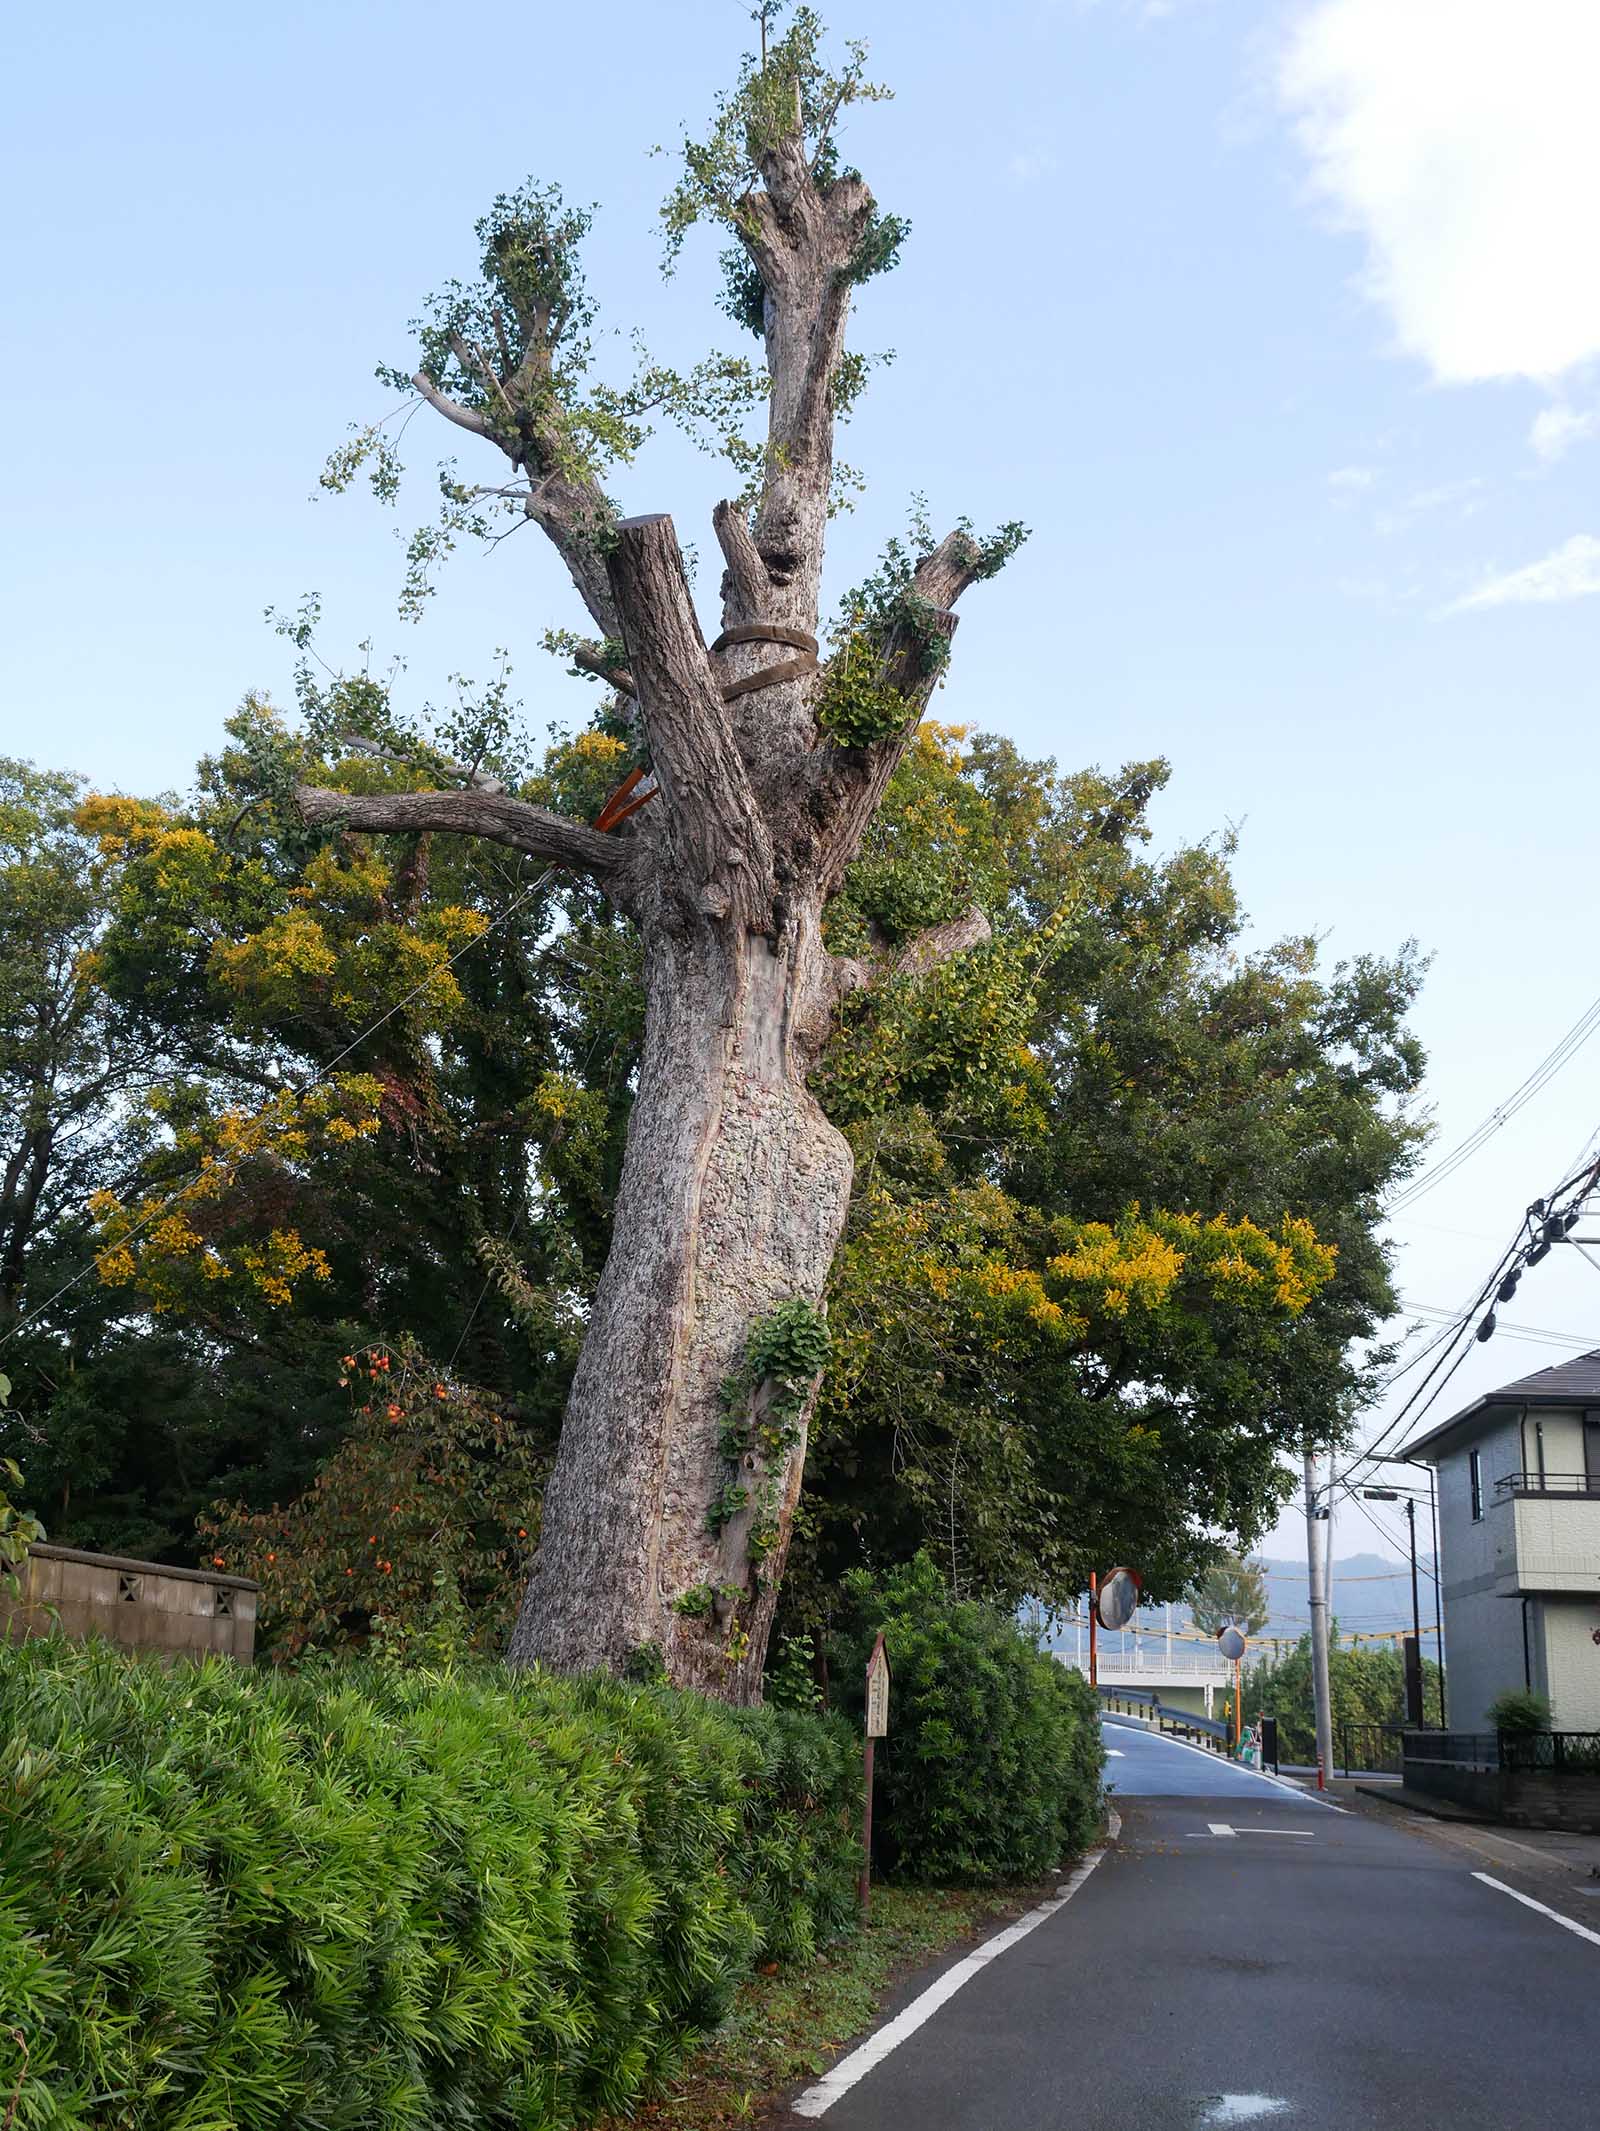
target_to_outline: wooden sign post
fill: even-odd
[[[859,1889],[860,1910],[863,1922],[868,1920],[870,1911],[871,1851],[875,1741],[888,1733],[890,1670],[882,1632],[877,1635],[866,1669],[865,1681],[863,1850]]]

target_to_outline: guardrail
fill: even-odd
[[[1228,1728],[1222,1721],[1168,1708],[1153,1694],[1101,1683],[1098,1690],[1103,1708],[1112,1713],[1137,1716],[1168,1736],[1187,1737],[1192,1741],[1225,1753],[1229,1735]]]

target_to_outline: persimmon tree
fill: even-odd
[[[513,1662],[619,1668],[658,1650],[671,1679],[740,1701],[757,1697],[827,1341],[822,1299],[850,1197],[852,1153],[807,1086],[843,999],[898,969],[926,968],[987,938],[988,920],[974,908],[897,947],[839,955],[824,942],[824,917],[948,658],[959,597],[1005,562],[1022,529],[979,540],[965,524],[926,544],[892,544],[885,565],[852,601],[825,662],[818,641],[825,541],[836,478],[834,431],[866,368],[845,342],[854,288],[894,264],[905,227],[840,160],[836,131],[848,107],[877,96],[855,46],[839,72],[823,60],[818,20],[805,10],[745,68],[704,140],[686,143],[683,173],[664,210],[670,250],[700,223],[727,234],[725,310],[760,335],[762,363],[715,357],[685,379],[647,365],[626,392],[590,380],[590,304],[577,258],[587,221],[550,189],[504,197],[481,226],[483,280],[446,290],[426,320],[410,389],[501,467],[479,485],[446,476],[442,525],[412,545],[420,568],[460,533],[509,507],[539,527],[560,555],[593,634],[569,643],[574,666],[603,676],[651,797],[610,833],[514,796],[467,762],[427,792],[367,793],[307,785],[297,795],[305,821],[358,833],[442,831],[492,839],[595,883],[638,930],[647,1020],[610,1247],[567,1406],[530,1584],[510,1648]],[[733,432],[741,406],[764,400],[765,438],[749,453],[749,486],[712,513],[722,559],[720,631],[706,643],[670,515],[624,516],[601,483],[631,456],[655,410]],[[388,445],[359,437],[329,478],[346,479],[364,455],[381,490],[396,478]]]

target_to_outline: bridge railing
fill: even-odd
[[[1169,1681],[1174,1685],[1211,1686],[1224,1690],[1232,1685],[1232,1668],[1211,1651],[1175,1653],[1170,1661],[1156,1651],[1135,1652],[1131,1655],[1109,1655],[1102,1650],[1097,1657],[1096,1671],[1103,1683],[1128,1684]],[[1088,1656],[1059,1651],[1055,1654],[1066,1664],[1087,1674]]]

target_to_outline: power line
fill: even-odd
[[[1497,1315],[1497,1334],[1530,1342],[1568,1348],[1583,1352],[1591,1351],[1597,1343],[1595,1335],[1570,1333],[1513,1322]],[[1404,1305],[1410,1312],[1435,1323],[1444,1323],[1453,1326],[1459,1322],[1457,1314],[1437,1306],[1427,1305],[1407,1299]]]
[[[1400,1409],[1337,1479],[1346,1481],[1359,1466],[1373,1459],[1401,1428],[1419,1424],[1466,1359],[1471,1343],[1462,1338],[1493,1289],[1496,1302],[1509,1302],[1525,1270],[1541,1262],[1556,1242],[1564,1240],[1578,1219],[1578,1210],[1600,1176],[1600,1163],[1588,1159],[1592,1138],[1579,1165],[1548,1193],[1526,1208],[1521,1228],[1475,1296],[1443,1335],[1443,1352]],[[1498,1328],[1493,1304],[1475,1329],[1480,1343]]]
[[[1373,1528],[1391,1546],[1402,1547],[1408,1545],[1398,1534],[1390,1532],[1370,1509],[1359,1491],[1345,1483],[1345,1491]],[[1419,1555],[1417,1564],[1420,1572],[1427,1575],[1437,1586],[1439,1580],[1435,1569],[1428,1567],[1424,1558]],[[1409,1566],[1409,1552],[1405,1561],[1397,1564],[1396,1574],[1407,1574]]]
[[[1483,1119],[1478,1126],[1437,1163],[1397,1195],[1388,1210],[1392,1213],[1412,1204],[1449,1178],[1559,1073],[1600,1027],[1600,998],[1596,999],[1517,1089]]]

